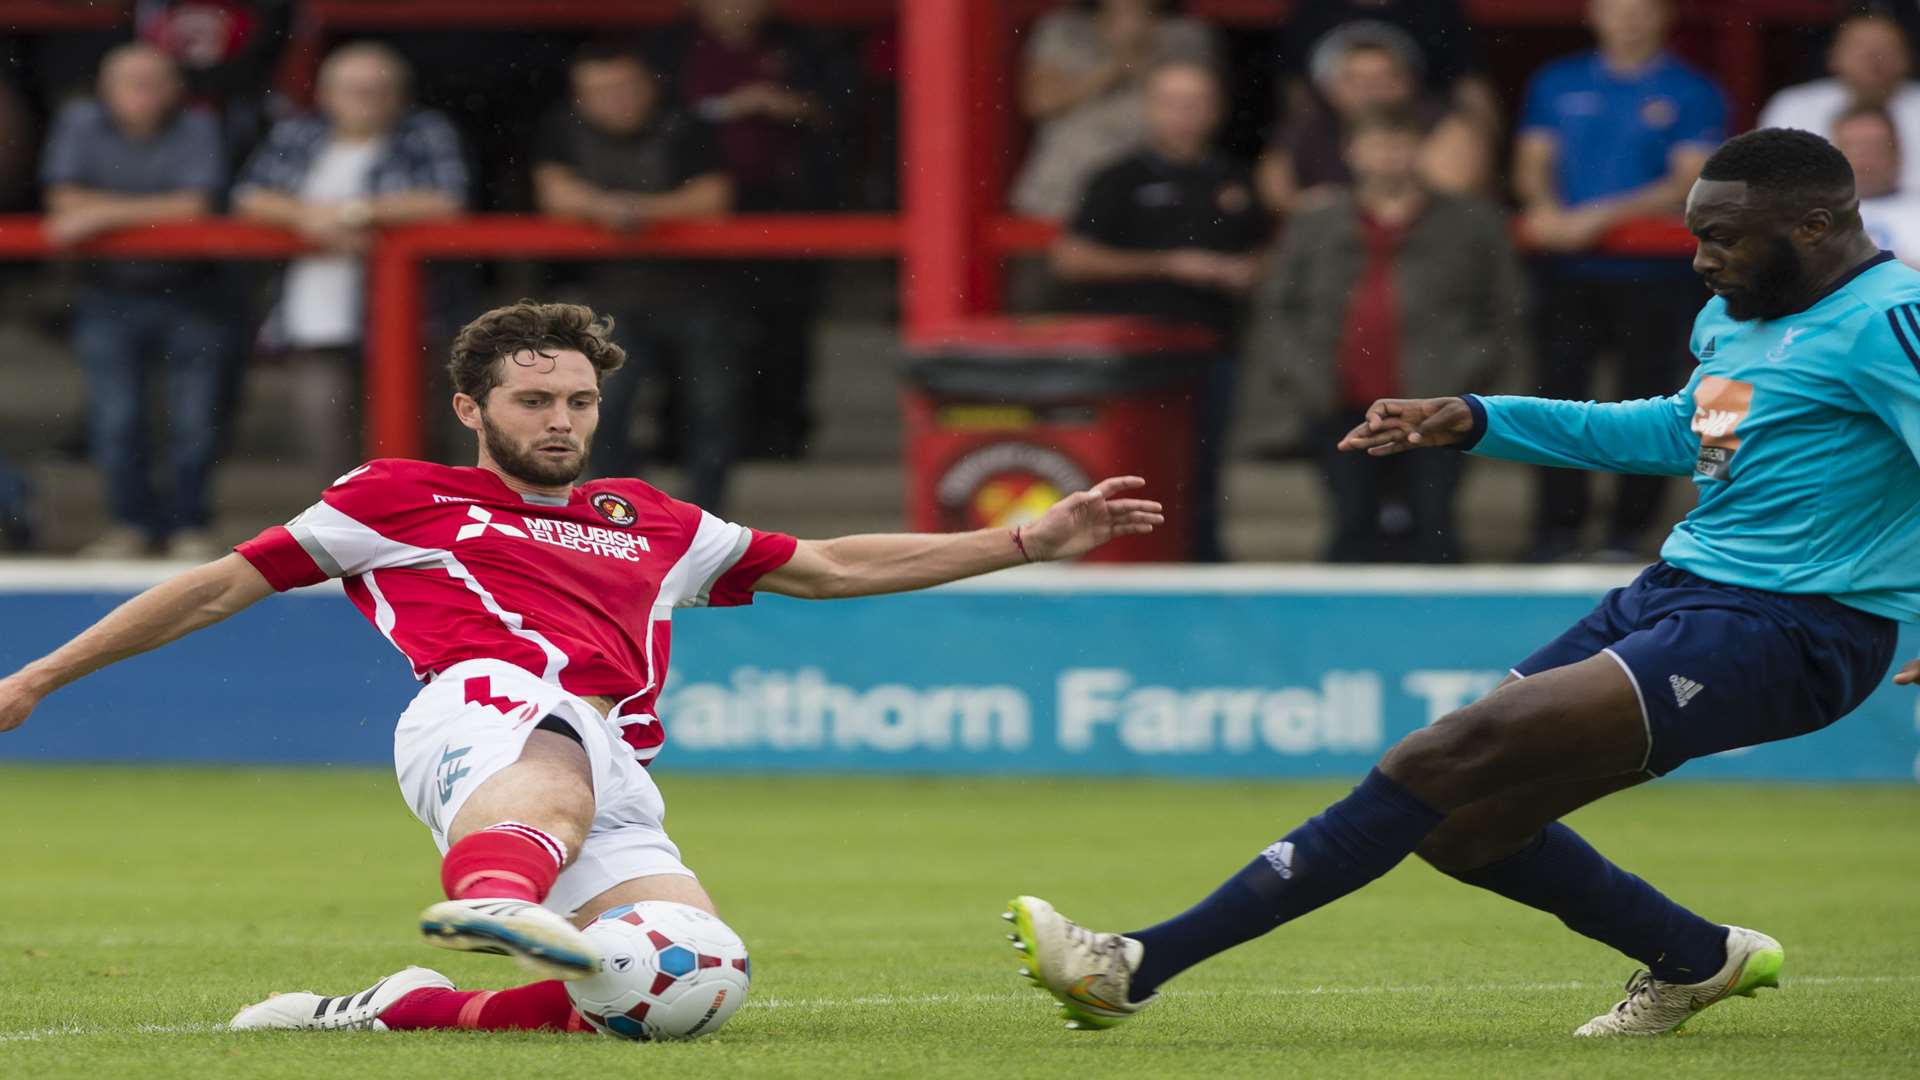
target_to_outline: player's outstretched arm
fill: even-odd
[[[1473,396],[1411,400],[1391,399],[1375,402],[1362,423],[1340,441],[1339,448],[1383,457],[1411,449],[1457,446],[1482,456],[1539,465],[1643,475],[1686,475],[1694,470],[1701,445],[1690,429],[1695,406],[1686,390],[1667,397],[1611,402],[1572,401],[1520,396]]]
[[[85,675],[120,660],[146,652],[226,618],[274,592],[265,578],[239,554],[230,555],[176,576],[127,601],[60,648],[0,681],[0,732],[19,727],[45,696]]]
[[[1068,559],[1082,555],[1118,536],[1145,534],[1164,521],[1161,503],[1122,495],[1144,488],[1146,481],[1138,477],[1116,477],[1066,497],[1053,505],[1040,519],[1012,530],[996,528],[956,534],[892,534],[858,535],[823,541],[801,541],[788,564],[759,578],[756,590],[809,599],[842,598],[911,591],[996,571],[1025,563]]]

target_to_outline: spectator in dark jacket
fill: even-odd
[[[667,33],[653,65],[670,87],[670,96],[713,127],[723,166],[734,184],[733,208],[742,213],[815,211],[841,208],[848,168],[838,139],[854,77],[838,49],[812,31],[776,16],[771,0],[688,0],[689,18]],[[743,313],[757,332],[751,346],[758,371],[747,388],[749,417],[741,429],[754,440],[746,451],[791,458],[803,453],[811,428],[810,396],[813,327],[821,301],[823,278],[819,264],[810,260],[754,260],[732,265],[738,293],[751,298]]]
[[[689,475],[688,499],[716,513],[723,506],[727,477],[740,452],[748,341],[725,275],[703,264],[645,262],[597,264],[582,275],[583,300],[615,317],[614,335],[628,352],[629,362],[603,382],[600,424],[590,459],[598,475],[632,475],[643,463],[630,430],[645,382],[670,374],[681,395],[683,434],[679,440]],[[625,229],[656,221],[717,216],[729,212],[735,191],[711,124],[669,106],[653,74],[636,54],[613,42],[582,48],[570,65],[574,102],[545,121],[534,148],[535,204],[545,213]]]
[[[1050,252],[1054,273],[1075,293],[1082,310],[1141,316],[1211,329],[1221,344],[1201,376],[1195,414],[1196,466],[1192,488],[1172,497],[1193,521],[1194,561],[1220,561],[1225,557],[1219,533],[1219,480],[1231,424],[1239,349],[1236,344],[1247,293],[1259,274],[1261,254],[1271,232],[1271,217],[1255,196],[1249,169],[1212,148],[1224,112],[1220,84],[1211,67],[1179,59],[1154,66],[1145,78],[1146,143],[1093,176],[1077,213]]]
[[[1486,385],[1522,366],[1526,336],[1523,274],[1501,208],[1482,200],[1432,192],[1417,173],[1423,129],[1419,117],[1404,111],[1379,110],[1358,116],[1347,137],[1346,156],[1355,185],[1289,221],[1275,264],[1256,293],[1249,352],[1275,369],[1309,416],[1334,512],[1325,557],[1334,562],[1406,561],[1453,562],[1461,559],[1452,506],[1463,462],[1458,454],[1405,455],[1384,460],[1337,452],[1335,444],[1379,398],[1442,396],[1464,385]]]

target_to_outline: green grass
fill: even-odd
[[[411,917],[438,894],[435,852],[383,773],[363,771],[63,768],[0,768],[0,1077],[398,1077],[1075,1076],[1739,1077],[1920,1075],[1920,789],[1658,785],[1622,795],[1574,820],[1597,845],[1707,915],[1768,930],[1788,947],[1784,990],[1713,1008],[1682,1037],[1632,1042],[1576,1043],[1570,1029],[1613,1002],[1633,964],[1535,914],[1408,864],[1361,893],[1182,977],[1149,1014],[1108,1034],[1065,1032],[1046,998],[1019,982],[998,915],[1007,896],[1030,890],[1099,928],[1129,929],[1179,908],[1342,789],[1333,785],[1197,785],[1132,781],[775,779],[663,776],[675,837],[755,956],[753,997],[723,1032],[695,1043],[638,1045],[585,1036],[453,1033],[227,1033],[216,1026],[271,989],[351,990],[411,962],[436,966],[467,987],[520,982],[504,959],[433,951],[413,937]]]

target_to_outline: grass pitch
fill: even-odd
[[[1028,781],[701,778],[662,773],[675,837],[755,956],[753,997],[725,1030],[697,1043],[636,1045],[587,1036],[455,1033],[229,1033],[219,1027],[237,1008],[277,988],[347,992],[412,962],[437,967],[468,988],[521,982],[504,959],[439,952],[416,941],[412,917],[438,895],[435,853],[383,772],[0,766],[0,1077],[51,1077],[858,1076],[1624,1076],[1920,1076],[1920,789],[1658,785],[1622,795],[1573,819],[1598,846],[1706,915],[1767,930],[1788,947],[1783,990],[1713,1008],[1680,1037],[1631,1042],[1577,1043],[1568,1032],[1615,1000],[1633,964],[1550,920],[1410,864],[1358,894],[1182,977],[1151,1012],[1112,1033],[1065,1032],[1046,998],[1019,982],[998,914],[1008,895],[1034,891],[1099,928],[1131,929],[1179,908],[1344,789],[1344,784],[1207,785],[1115,780]]]

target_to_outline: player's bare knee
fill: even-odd
[[[1532,836],[1513,836],[1513,830],[1494,827],[1471,816],[1452,815],[1423,840],[1416,854],[1436,869],[1450,875],[1459,875],[1491,865],[1516,853],[1526,847]]]
[[[1465,784],[1499,764],[1504,750],[1499,706],[1478,701],[1404,737],[1380,759],[1380,770],[1416,792],[1428,784],[1444,784],[1448,789]]]

